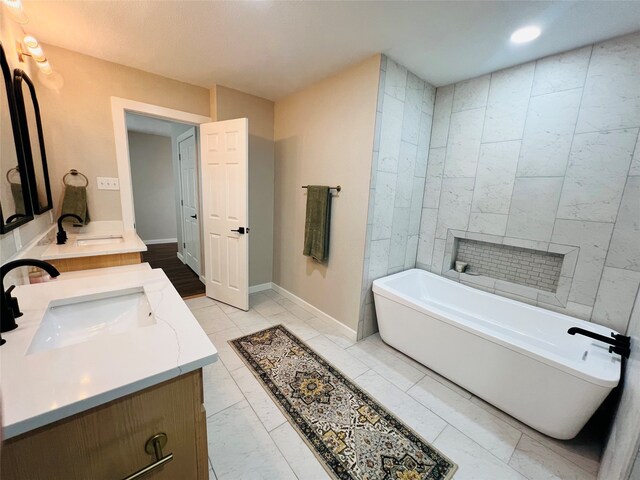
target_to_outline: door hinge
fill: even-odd
[[[186,243],[183,242],[183,248],[186,248]]]
[[[180,202],[182,204],[180,205],[184,205],[182,198]]]
[[[181,154],[179,154],[179,160],[181,160]]]

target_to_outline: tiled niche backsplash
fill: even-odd
[[[499,244],[495,244],[462,238],[458,240],[456,260],[469,263],[468,271],[475,272],[485,276],[518,284],[549,292],[555,293],[557,289],[564,255]]]

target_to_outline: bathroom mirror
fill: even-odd
[[[34,84],[24,71],[17,68],[14,72],[14,87],[19,124],[31,197],[34,213],[40,214],[52,208],[52,199],[46,159],[44,140],[39,107]]]
[[[15,98],[10,70],[2,44],[0,44],[0,60],[4,87],[0,93],[0,155],[0,181],[3,185],[0,189],[0,234],[3,234],[33,219],[27,179],[27,175],[20,137]]]

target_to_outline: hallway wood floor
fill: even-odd
[[[143,262],[148,262],[152,268],[161,268],[165,273],[178,292],[183,298],[205,293],[205,287],[196,274],[187,265],[182,263],[177,257],[178,248],[177,243],[168,243],[162,244],[148,245],[148,251],[143,253]]]

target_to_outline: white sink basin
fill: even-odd
[[[122,235],[107,235],[109,236],[93,237],[78,237],[75,242],[77,246],[81,246],[102,245],[123,243],[124,239]]]
[[[41,323],[26,353],[32,354],[65,347],[87,341],[99,336],[120,333],[155,324],[156,320],[151,309],[147,296],[142,287],[137,287],[75,297],[52,301],[49,305]]]

